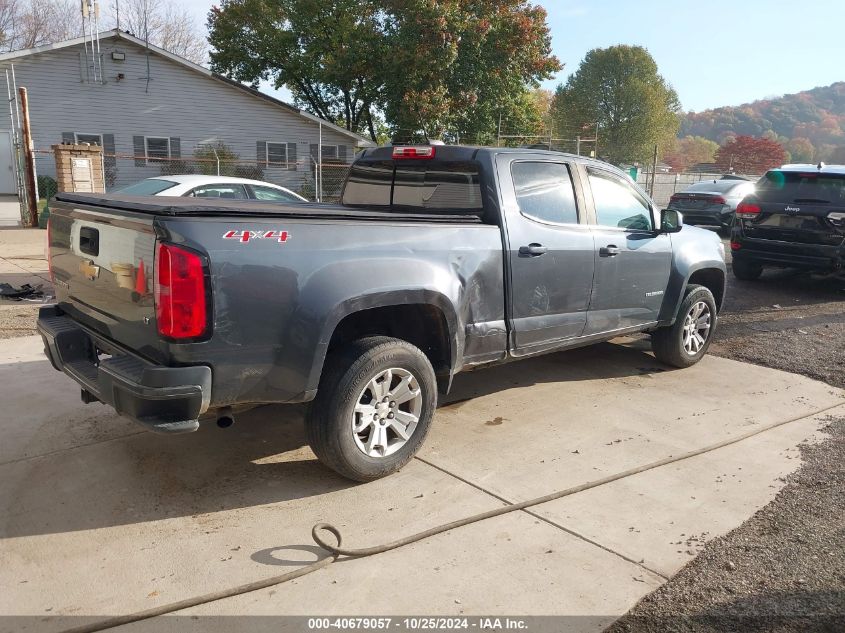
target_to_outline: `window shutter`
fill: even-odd
[[[170,137],[170,158],[181,158],[181,144],[180,137]]]
[[[133,147],[135,159],[134,164],[142,167],[146,165],[146,160],[145,141],[143,136],[133,136]]]
[[[260,167],[267,167],[267,143],[264,141],[257,141],[257,151],[256,155],[257,165]]]
[[[111,187],[115,184],[117,172],[116,169],[115,146],[114,134],[102,134],[103,145],[105,181],[106,187]]]
[[[317,161],[319,157],[319,145],[314,143],[313,143],[311,144],[310,145],[310,152],[311,158],[315,161]]]
[[[297,170],[297,143],[287,143],[287,150],[288,170],[293,171]]]
[[[75,136],[74,132],[62,132],[62,144],[73,144],[75,141]]]
[[[347,161],[347,149],[345,145],[338,145],[338,160],[344,163]]]

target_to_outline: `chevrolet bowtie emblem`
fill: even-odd
[[[98,276],[100,271],[100,267],[93,264],[93,261],[87,260],[82,260],[79,265],[79,270],[87,280],[93,281],[96,280]]]

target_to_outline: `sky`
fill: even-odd
[[[702,2],[683,0],[538,0],[547,10],[554,54],[565,64],[564,70],[542,86],[552,90],[574,72],[589,49],[620,44],[636,44],[646,47],[654,58],[662,75],[676,90],[684,110],[695,111],[727,105],[737,105],[764,98],[805,90],[845,79],[841,63],[845,56],[845,0],[709,0]],[[182,0],[204,26],[207,13],[213,3],[206,0]],[[284,91],[276,95],[289,100]]]

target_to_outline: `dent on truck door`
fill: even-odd
[[[593,238],[588,226],[580,224],[581,210],[572,179],[570,166],[564,163],[535,160],[508,160],[501,156],[502,162],[499,169],[508,229],[508,254],[511,272],[511,323],[514,354],[530,353],[561,340],[580,336],[584,330],[593,274]]]
[[[672,251],[671,240],[667,234],[657,234],[654,230],[655,220],[651,204],[632,185],[616,175],[601,169],[588,168],[587,172],[597,223],[592,227],[595,243],[595,274],[585,334],[593,334],[631,327],[657,321],[670,273]]]

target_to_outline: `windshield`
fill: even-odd
[[[845,174],[829,174],[809,172],[786,172],[778,170],[771,170],[764,175],[756,185],[757,197],[764,201],[793,203],[798,202],[845,205]]]
[[[132,195],[154,195],[171,188],[179,183],[163,179],[150,178],[152,179],[146,179],[128,186],[115,190],[115,193],[122,193]]]

